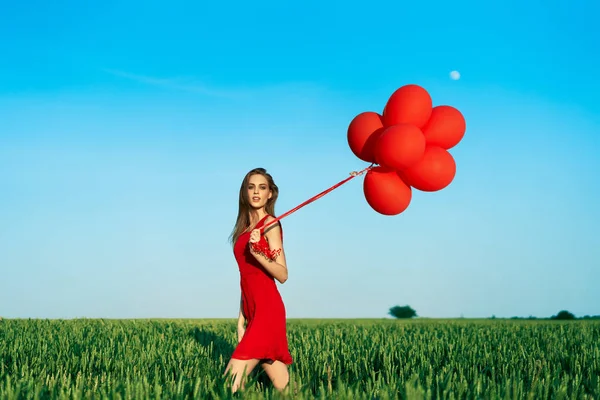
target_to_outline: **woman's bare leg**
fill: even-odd
[[[232,393],[235,393],[241,386],[242,390],[245,383],[245,379],[259,363],[259,359],[241,360],[232,358],[229,362],[227,366],[223,375],[224,376],[229,373],[233,378],[232,388]]]
[[[289,382],[289,373],[287,365],[280,361],[273,361],[269,360],[260,364],[269,377],[275,388],[280,391],[284,390],[287,386]]]

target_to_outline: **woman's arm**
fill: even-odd
[[[253,252],[251,246],[251,251],[254,256],[265,269],[276,279],[282,284],[288,279],[288,271],[283,245],[280,225],[278,223],[266,229],[264,234],[269,244],[270,250],[281,250],[275,261],[266,258],[264,255]],[[269,216],[265,222],[266,225],[275,218]]]
[[[240,302],[240,307],[237,326],[238,336],[238,343],[240,342],[245,332],[245,325],[246,321],[243,312],[243,301],[241,297]]]
[[[243,312],[243,300],[244,299],[240,298],[240,306],[238,320],[238,327],[244,327],[246,321]]]

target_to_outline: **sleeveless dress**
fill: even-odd
[[[234,246],[234,253],[240,272],[240,282],[242,297],[242,310],[247,322],[246,329],[242,339],[232,354],[232,358],[243,360],[254,359],[280,361],[289,366],[293,361],[289,352],[286,331],[286,313],[284,305],[274,279],[255,258],[250,252],[248,244],[250,236],[250,231],[240,235]],[[260,228],[269,215],[267,215],[257,223],[255,229]],[[265,240],[263,235],[260,240]],[[283,241],[283,231],[281,237]]]

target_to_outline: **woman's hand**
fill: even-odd
[[[259,259],[260,255],[260,252],[257,252],[254,247],[253,244],[260,242],[260,240],[263,238],[259,229],[254,229],[251,233],[249,241],[250,245],[249,246],[250,252],[255,258]]]
[[[256,243],[260,241],[261,235],[260,229],[255,229],[251,232],[250,239],[250,243]]]

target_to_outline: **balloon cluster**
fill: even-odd
[[[466,129],[466,122],[460,111],[453,107],[445,105],[433,107],[431,97],[425,89],[417,85],[406,85],[396,90],[390,97],[381,114],[374,112],[364,112],[356,116],[351,122],[348,128],[347,139],[351,150],[360,159],[377,165],[368,171],[364,179],[363,190],[367,202],[376,211],[384,215],[397,215],[406,210],[412,200],[412,188],[428,192],[438,191],[448,186],[454,179],[456,172],[456,164],[454,158],[448,151],[462,140]]]

